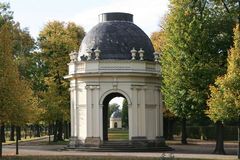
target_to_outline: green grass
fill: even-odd
[[[26,139],[24,138],[20,138],[22,139],[18,141],[21,142],[26,142],[40,139],[46,138],[48,136],[43,136],[41,137],[33,137],[29,138],[31,137],[26,137]],[[5,140],[7,141],[2,144],[15,144],[16,142],[16,138],[15,136],[15,141],[11,141],[8,139]]]
[[[109,140],[128,140],[129,137],[128,130],[116,129],[110,129],[112,130],[108,130],[108,134]]]

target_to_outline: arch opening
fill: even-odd
[[[116,92],[114,92],[109,94],[104,98],[103,103],[103,141],[120,140],[127,140],[129,139],[128,128],[128,101],[124,95],[120,93]],[[122,102],[114,103],[109,103],[113,100],[120,97],[124,98]],[[121,103],[123,104],[118,104]]]

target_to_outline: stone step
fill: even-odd
[[[122,149],[135,148],[128,142],[130,141],[108,141],[104,142],[100,147],[101,148],[118,149]]]
[[[124,148],[122,149],[127,148],[136,148],[130,145],[123,145],[119,146],[111,145],[101,145],[100,148],[112,148],[110,149],[114,148],[112,149],[118,149],[116,148],[120,149]]]
[[[81,148],[76,148],[72,149],[68,148],[67,150],[83,151],[92,152],[159,152],[172,151],[173,149],[169,147],[158,147],[148,148],[150,147],[146,148],[101,148],[101,147],[99,148],[95,147],[97,148],[89,147],[79,147]]]

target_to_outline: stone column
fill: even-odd
[[[145,91],[142,91],[142,87],[144,86],[132,86],[132,125],[133,123],[132,130],[131,141],[134,146],[139,147],[144,147],[148,144],[147,143],[145,128]]]
[[[133,137],[137,137],[139,136],[138,133],[138,105],[137,107],[138,102],[137,91],[135,87],[132,87],[132,112],[130,116],[132,117],[132,125],[133,123],[132,128],[132,139]]]
[[[69,88],[70,94],[70,98],[71,104],[69,105],[71,105],[70,109],[71,107],[71,113],[70,111],[71,117],[71,135],[69,145],[70,147],[74,147],[78,146],[77,129],[78,124],[77,123],[77,80],[72,80],[71,83],[70,90]]]
[[[99,86],[96,86],[93,93],[94,100],[93,104],[94,102],[94,109],[93,107],[94,112],[94,116],[93,119],[94,117],[93,130],[94,130],[93,135],[95,137],[100,137],[100,116],[99,112],[100,114],[99,98]]]
[[[92,87],[87,85],[85,88],[86,88],[87,92],[87,98],[86,96],[87,100],[87,137],[91,137],[93,136],[92,134],[93,124],[92,120],[93,122],[92,115],[92,107],[93,109],[92,94],[93,89]]]
[[[146,109],[145,94],[145,89],[146,89],[145,87],[141,87],[140,91],[139,89],[140,95],[139,99],[140,105],[140,112],[139,117],[141,131],[140,129],[140,136],[142,137],[146,137]]]
[[[95,132],[99,129],[95,129],[99,127],[99,123],[97,123],[98,115],[95,117],[98,111],[99,111],[98,107],[99,107],[96,102],[96,99],[98,102],[98,99],[94,93],[97,87],[98,89],[99,87],[100,86],[92,85],[88,85],[90,86],[86,86],[87,92],[87,136],[85,140],[85,146],[99,146],[101,143],[100,137],[98,133],[97,137]]]
[[[156,89],[157,93],[157,97],[158,101],[156,108],[157,107],[158,118],[157,119],[157,124],[156,128],[157,126],[156,141],[156,147],[159,147],[167,145],[165,144],[165,140],[163,136],[163,111],[162,96],[160,88],[158,88]]]
[[[160,136],[163,137],[163,99],[161,91],[160,92],[160,107],[159,105],[160,109]]]
[[[102,142],[103,140],[103,106],[101,103],[99,106],[99,128],[100,138]]]
[[[159,137],[160,135],[160,105],[159,100],[160,102],[159,88],[155,88],[154,91],[155,98],[153,99],[155,99],[156,113],[156,137]]]

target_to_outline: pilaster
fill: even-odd
[[[160,101],[160,107],[159,105],[160,108],[160,112],[159,114],[160,118],[160,122],[159,120],[160,124],[160,134],[159,134],[162,138],[163,136],[163,97],[161,91],[160,92],[160,99],[159,97]]]
[[[85,145],[88,146],[98,146],[101,144],[101,140],[99,130],[99,121],[98,121],[100,117],[99,112],[100,111],[99,104],[99,85],[88,85],[85,87],[87,91],[87,129],[87,136],[85,140]]]
[[[139,99],[140,103],[140,115],[139,113],[140,119],[139,117],[141,124],[140,122],[141,126],[140,129],[141,127],[140,134],[138,135],[143,136],[145,137],[146,135],[146,116],[145,114],[146,110],[146,106],[145,97],[146,99],[145,94],[145,90],[146,90],[145,86],[142,86],[140,90],[139,89],[140,95]]]
[[[132,112],[130,116],[132,117],[132,137],[140,136],[138,134],[138,102],[137,91],[136,87],[132,86],[131,90],[132,88]]]

